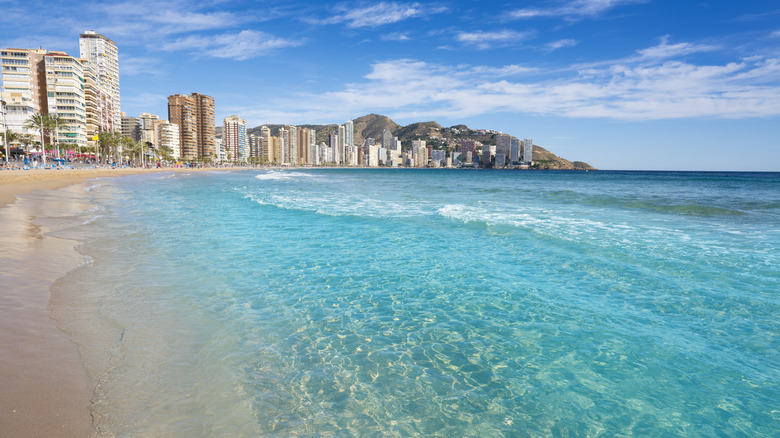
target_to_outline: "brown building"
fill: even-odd
[[[179,126],[180,144],[180,155],[183,160],[213,159],[216,155],[215,134],[215,103],[212,97],[193,92],[190,96],[180,95],[180,94],[169,96],[168,101],[168,117],[170,122]]]

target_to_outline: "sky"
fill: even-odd
[[[371,113],[386,115],[401,125],[434,120],[445,126],[461,124],[527,138],[564,158],[587,162],[600,169],[671,170],[780,171],[780,1],[690,0],[408,1],[315,1],[171,0],[93,1],[77,5],[63,0],[0,0],[0,47],[57,49],[78,57],[78,34],[91,29],[117,42],[120,55],[121,109],[131,117],[147,111],[167,119],[167,95],[197,92],[215,97],[217,126],[232,113],[245,119],[249,127],[272,123],[299,124],[341,123]]]

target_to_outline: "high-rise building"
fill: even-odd
[[[432,150],[431,153],[431,161],[435,163],[439,166],[444,166],[445,164],[446,155],[446,151],[442,150]]]
[[[191,94],[195,101],[195,113],[197,124],[197,144],[198,158],[203,159],[212,157],[216,154],[215,142],[215,101],[213,97],[196,93]]]
[[[63,123],[56,128],[55,143],[61,146],[66,143],[71,150],[77,147],[86,147],[86,108],[84,78],[84,68],[80,59],[70,56],[63,52],[53,51],[44,56],[46,80],[46,113],[57,116]]]
[[[339,125],[338,130],[338,148],[339,158],[336,164],[347,164],[348,160],[347,154],[346,139],[346,130],[344,125]]]
[[[154,145],[160,153],[163,150],[170,150],[171,156],[175,159],[180,159],[180,147],[179,143],[180,139],[179,130],[179,126],[164,120],[155,121],[157,135],[156,136],[158,140]]]
[[[339,137],[338,133],[334,132],[329,135],[329,146],[331,150],[332,157],[331,158],[332,162],[339,164],[341,161],[341,156],[339,153]]]
[[[530,138],[525,138],[523,146],[523,162],[528,165],[532,165],[533,157],[533,140]]]
[[[117,44],[106,37],[93,31],[87,31],[80,35],[79,46],[81,58],[88,59],[95,69],[97,86],[110,98],[113,112],[112,123],[115,129],[119,129],[121,125],[120,97],[118,51]]]
[[[223,137],[226,152],[232,156],[233,160],[240,161],[246,161],[248,158],[248,148],[246,130],[246,121],[235,115],[232,115],[224,119],[224,124]]]
[[[79,58],[83,66],[84,80],[84,89],[86,109],[86,128],[87,144],[90,149],[95,146],[94,136],[102,132],[113,132],[117,130],[121,130],[121,126],[115,126],[114,113],[113,98],[101,89],[97,83],[97,73],[95,65],[87,59]]]
[[[428,164],[428,151],[425,140],[412,140],[412,155],[415,167],[422,167]]]
[[[298,155],[298,128],[295,126],[286,126],[285,129],[286,129],[287,137],[286,141],[288,161],[291,164],[295,165],[299,164]]]
[[[348,149],[354,146],[354,124],[351,120],[345,122],[344,126],[345,134],[345,144]]]
[[[270,129],[266,126],[261,126],[261,133],[260,156],[260,160],[269,163],[275,162],[274,150],[273,145],[271,140],[271,136]]]
[[[177,94],[168,97],[168,110],[170,122],[179,125],[180,131],[181,158],[189,160],[213,158],[216,154],[215,141],[215,103],[212,97],[197,93],[193,93],[189,96]]]
[[[496,166],[500,166],[503,167],[506,163],[506,158],[510,157],[512,138],[514,138],[510,136],[505,134],[499,134],[496,138]]]
[[[476,158],[476,144],[475,140],[464,139],[460,141],[461,159],[459,160],[463,163],[467,163],[469,164],[473,163]]]
[[[510,164],[517,164],[520,160],[519,156],[520,146],[520,142],[518,138],[512,136],[510,144]]]
[[[272,162],[280,164],[283,162],[283,140],[279,137],[271,137],[271,147],[273,154],[273,158]]]
[[[386,129],[382,133],[381,143],[381,147],[382,147],[388,150],[396,148],[396,140],[391,131]]]
[[[484,145],[482,149],[482,153],[480,159],[480,166],[487,167],[491,164],[494,153],[494,149],[489,145]]]
[[[121,132],[123,137],[129,137],[136,141],[141,141],[141,122],[140,118],[136,117],[128,117],[125,112],[121,112],[121,117],[122,121],[121,126]]]
[[[194,160],[198,158],[197,136],[198,138],[195,102],[190,96],[176,94],[168,97],[168,118],[170,122],[179,126],[180,142],[180,158],[187,160]]]
[[[289,141],[290,137],[289,132],[285,127],[280,127],[278,131],[278,137],[281,142],[281,151],[279,156],[279,160],[280,164],[290,164],[289,145]]]
[[[47,50],[39,49],[17,49],[9,48],[0,51],[0,65],[2,69],[3,99],[6,103],[6,120],[7,128],[13,132],[36,135],[37,131],[24,129],[25,121],[32,115],[41,112],[42,106],[41,101],[45,102],[46,86],[45,66],[43,62]]]

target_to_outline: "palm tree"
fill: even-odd
[[[173,152],[173,149],[169,146],[165,145],[161,145],[159,148],[161,156],[167,161],[171,161]]]
[[[6,129],[4,133],[4,146],[10,146],[14,141],[18,141],[19,138],[18,135],[9,129]],[[8,162],[10,153],[9,150],[3,150],[6,155],[6,160],[4,161]]]
[[[39,131],[41,140],[42,152],[42,161],[44,168],[46,165],[46,152],[44,138],[44,134],[48,132],[50,124],[49,121],[50,119],[48,114],[42,114],[44,113],[37,114],[33,113],[25,122],[24,127],[28,129],[34,129]]]
[[[116,152],[121,140],[121,134],[114,132],[102,132],[98,134],[99,142],[100,147],[102,155],[102,162],[105,164],[107,161],[108,156],[112,155]]]
[[[55,140],[56,141],[57,157],[59,160],[60,156],[59,133],[59,129],[64,128],[68,129],[65,125],[66,121],[58,114],[48,114],[48,131],[51,132],[53,131]]]

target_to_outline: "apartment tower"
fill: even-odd
[[[118,49],[116,43],[104,36],[93,31],[87,31],[80,35],[79,43],[80,57],[88,59],[95,69],[97,87],[111,99],[113,125],[116,130],[120,129],[121,125],[120,96],[119,76]]]
[[[215,139],[215,103],[212,97],[193,92],[190,96],[177,94],[168,97],[168,118],[170,122],[179,125],[181,154],[181,158],[185,160],[193,160],[213,158],[216,154]]]
[[[224,128],[223,135],[223,139],[227,154],[231,155],[233,160],[238,161],[245,161],[249,158],[247,153],[248,149],[246,129],[246,121],[235,115],[232,115],[224,119],[223,124]]]

